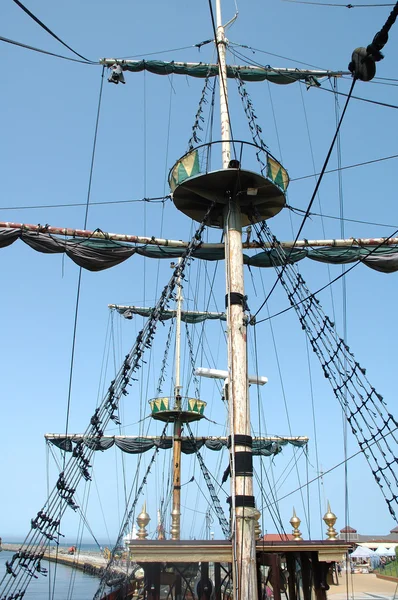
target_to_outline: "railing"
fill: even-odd
[[[285,192],[289,184],[289,176],[283,166],[265,148],[249,142],[234,140],[230,140],[231,148],[231,153],[234,159],[239,162],[240,167],[249,170],[257,171],[259,167],[262,175],[266,178],[274,183],[281,191]],[[213,152],[213,146],[224,143],[221,141],[216,141],[197,146],[189,151],[176,162],[170,170],[168,179],[170,188],[172,192],[185,180],[198,175],[202,175],[221,168],[221,151]],[[217,158],[213,158],[213,153]]]
[[[151,407],[152,414],[167,411],[175,411],[177,410],[175,397],[158,397],[160,398],[151,399],[149,403]],[[180,406],[181,412],[189,412],[201,415],[203,415],[206,404],[206,402],[200,400],[195,398],[185,397],[181,397]]]

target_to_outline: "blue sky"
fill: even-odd
[[[38,254],[20,241],[1,251],[2,278],[1,421],[2,454],[0,508],[0,536],[22,538],[57,477],[53,459],[46,454],[44,433],[64,431],[78,272],[78,267],[67,258]],[[1,43],[3,71],[0,104],[2,127],[0,150],[1,220],[81,228],[83,224],[102,67],[76,64]],[[168,194],[167,172],[186,150],[203,85],[202,80],[126,73],[126,86],[104,85],[87,228],[188,240],[194,226],[168,202],[164,205],[137,202],[95,206],[95,202],[138,200]],[[94,61],[102,57],[145,57],[167,60],[214,61],[214,49],[209,43],[200,50],[191,46],[213,37],[208,2],[150,1],[143,3],[94,1],[55,3],[36,0],[26,5],[73,48]],[[300,483],[317,475],[309,370],[310,363],[320,468],[325,472],[344,458],[341,412],[313,357],[308,364],[306,343],[295,315],[291,312],[257,328],[259,371],[270,379],[259,400],[252,389],[254,433],[290,434],[284,402],[288,408],[292,434],[311,437],[308,471],[302,456],[299,461]],[[273,1],[248,0],[238,3],[239,17],[227,33],[230,43],[247,45],[257,51],[235,47],[249,59],[265,65],[346,70],[354,47],[367,45],[388,17],[389,8],[348,9]],[[152,304],[170,275],[169,263],[135,257],[118,267],[98,274],[83,271],[71,400],[70,431],[83,432],[103,391],[141,326],[139,318],[127,323],[115,317],[111,337],[108,303]],[[294,179],[319,172],[336,128],[334,94],[296,84],[282,87],[259,83],[247,85],[266,142]],[[397,335],[396,306],[396,275],[383,275],[360,265],[347,276],[347,341],[394,414],[396,410],[395,343]],[[389,226],[345,222],[345,237],[390,236],[398,224],[395,184],[395,159],[343,172],[343,200],[345,217]],[[341,132],[341,164],[350,165],[396,154],[397,110],[352,99]],[[98,540],[116,534],[123,494],[121,456],[113,450],[95,457],[95,483],[91,485],[89,522]],[[348,469],[350,524],[365,533],[386,533],[395,526],[362,456],[350,461]],[[146,431],[147,400],[154,394],[167,331],[162,331],[140,380],[122,407],[126,434]],[[9,0],[0,4],[1,36],[57,53],[72,56]],[[337,528],[344,526],[344,473],[342,467],[324,477],[319,508],[317,484],[310,485],[311,537],[325,537],[318,518],[327,497],[339,518]],[[192,459],[188,457],[182,481],[194,474],[198,481],[183,489],[183,535],[200,537],[206,504],[198,489],[203,486]],[[191,307],[201,309],[207,300],[215,266],[195,262],[184,292]],[[203,383],[201,397],[208,402],[208,416],[217,423],[201,423],[200,435],[223,435],[226,411],[216,390]],[[226,367],[223,328],[213,324],[208,327],[202,366]],[[270,477],[280,481],[277,496],[289,495],[299,484],[295,468],[281,485],[292,466],[292,451],[286,450],[274,460]],[[339,185],[336,175],[325,175],[313,211],[339,216]],[[250,309],[255,312],[275,280],[275,273],[253,271],[245,276]],[[397,86],[378,81],[355,86],[355,95],[397,106]],[[342,268],[306,262],[298,266],[312,291],[340,273]],[[302,238],[341,238],[340,221],[315,217],[306,222]],[[168,459],[163,454],[145,494],[154,525]],[[343,332],[343,296],[340,282],[320,295],[321,302]],[[377,65],[377,77],[397,79],[397,31],[393,28],[385,51],[386,59]],[[314,186],[314,178],[291,182],[287,204],[305,210]],[[229,88],[235,138],[251,140],[234,82]],[[293,239],[301,220],[285,210],[269,223],[279,239]],[[293,504],[302,520],[303,535],[308,535],[300,494],[292,494],[280,503],[281,517],[288,531]],[[210,309],[222,309],[224,293],[223,263],[217,269]],[[273,314],[289,304],[279,288],[271,297],[268,313]],[[75,514],[68,514],[62,531],[72,538],[78,525]],[[128,481],[138,472],[136,458],[124,457]],[[225,470],[227,457],[207,457],[216,472]],[[235,2],[224,2],[224,19],[228,20],[234,15]],[[347,77],[338,82],[338,89],[347,94],[352,81]],[[276,530],[268,513],[264,513],[263,529]],[[220,231],[214,229],[206,234],[211,242],[220,240]],[[358,450],[349,434],[348,456]],[[141,477],[151,456],[143,458]],[[335,152],[329,168],[338,165]],[[184,357],[185,383],[189,371]],[[228,62],[239,62],[229,53]],[[265,422],[256,416],[263,411]],[[258,318],[268,314],[265,307]]]

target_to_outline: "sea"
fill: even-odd
[[[86,574],[79,570],[68,566],[48,562],[43,560],[41,565],[49,570],[47,578],[39,574],[39,579],[32,579],[27,589],[24,600],[89,600],[93,598],[98,587],[99,581],[97,577]],[[0,582],[5,574],[5,562],[11,560],[13,553],[4,550],[0,552]],[[91,546],[83,547],[81,547],[81,552],[94,549]]]

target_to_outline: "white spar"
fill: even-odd
[[[228,379],[228,371],[209,368],[204,368],[200,367],[195,369],[195,375],[203,377],[211,378],[216,379],[221,379],[225,380]],[[248,380],[249,384],[263,385],[268,383],[268,378],[264,376],[249,375]]]

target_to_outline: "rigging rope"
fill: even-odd
[[[160,203],[164,205],[166,201],[171,199],[170,194],[160,197],[148,198],[125,200],[110,200],[106,201],[90,202],[90,206],[94,206],[120,204],[145,203]],[[21,206],[8,206],[0,207],[4,210],[19,210],[42,209],[69,208],[73,207],[86,206],[87,202],[78,202],[74,203],[56,204]],[[377,162],[376,160],[371,162]]]
[[[13,593],[15,598],[22,597],[32,577],[37,577],[35,571],[40,572],[40,565],[46,548],[51,541],[57,541],[61,518],[69,505],[75,512],[79,508],[74,499],[77,486],[82,479],[90,480],[90,461],[95,450],[95,438],[101,437],[110,420],[118,419],[116,413],[122,396],[128,395],[128,388],[135,372],[142,367],[145,350],[151,347],[161,313],[165,308],[172,297],[178,279],[183,273],[186,266],[192,259],[193,251],[199,246],[206,223],[213,208],[211,204],[203,220],[189,244],[181,260],[176,266],[168,283],[164,288],[154,310],[139,333],[134,345],[125,359],[115,378],[111,383],[101,403],[96,409],[84,434],[89,439],[94,438],[93,447],[80,443],[75,446],[71,457],[59,475],[57,482],[44,506],[31,521],[31,530],[18,551],[6,565],[6,572],[0,582],[0,599],[5,600]]]
[[[167,366],[168,355],[170,347],[172,340],[172,336],[174,329],[174,318],[172,318],[170,324],[169,330],[166,342],[166,345],[162,362],[157,386],[156,391],[156,398],[162,394],[162,390],[163,384],[166,379],[165,375]]]
[[[220,87],[222,87],[224,94],[230,130],[230,137],[232,141],[234,156],[236,159],[236,151],[234,141],[233,143],[234,137],[232,131],[231,121],[230,110],[227,93],[226,92],[227,88],[221,68],[221,63],[219,47],[221,43],[227,46],[227,41],[225,38],[222,42],[218,40],[217,31],[214,15],[212,4],[212,0],[208,0],[209,7],[212,25],[215,43],[217,55],[217,60],[219,67],[219,71]]]
[[[255,317],[266,303],[275,289],[279,279],[282,277],[284,271],[288,264],[289,258],[292,253],[294,245],[297,241],[301,233],[305,223],[309,216],[311,208],[315,199],[324,174],[341,127],[342,122],[356,81],[354,77],[344,108],[342,112],[341,117],[328,152],[318,180],[317,181],[309,203],[296,236],[292,247],[287,255],[283,252],[282,256],[286,256],[286,261],[283,261],[282,269],[270,291],[262,304],[253,316]]]
[[[0,36],[0,41],[13,45],[34,51],[40,53],[51,56],[77,63],[88,65],[90,66],[100,64],[97,62],[93,62],[84,60],[76,59],[69,57],[61,55],[35,47],[7,38]]]
[[[235,73],[235,77],[238,84],[238,88],[241,98],[245,114],[246,114],[253,141],[255,145],[260,147],[256,153],[257,160],[261,166],[261,172],[263,175],[266,170],[267,166],[263,159],[264,152],[262,150],[268,153],[268,148],[261,136],[262,131],[261,127],[257,123],[257,117],[254,111],[252,102],[245,86],[241,78],[238,69]]]
[[[348,455],[348,431],[347,412],[343,407],[342,411],[343,431],[344,457],[345,459],[344,471],[345,507],[345,515],[344,522],[346,527],[350,524],[349,514],[349,496],[348,492],[349,488],[348,467],[348,461],[346,460]],[[344,206],[343,189],[342,174],[341,141],[339,133],[337,141],[337,150],[338,178],[338,189],[340,213],[340,232],[343,238],[345,234],[344,217]],[[346,344],[348,342],[347,319],[347,279],[343,276],[342,281],[343,334],[343,339]],[[335,100],[335,106],[336,124],[338,123],[339,117],[339,100],[336,93]],[[344,395],[344,405],[347,406],[347,388],[345,388]],[[347,267],[343,264],[341,267],[342,276],[345,272]],[[337,93],[337,79],[334,82],[334,89]],[[346,371],[346,358],[345,356],[343,366]]]
[[[350,9],[354,8],[383,7],[394,6],[394,4],[354,4],[356,5],[350,4],[339,4],[331,3],[317,2],[313,2],[301,0],[284,0],[282,1],[301,4],[321,6],[338,7],[342,7]]]
[[[191,365],[191,369],[195,392],[195,398],[199,399],[200,395],[199,386],[200,386],[198,377],[195,373],[195,360],[192,340],[191,339],[188,324],[189,323],[185,322],[186,332],[186,336],[189,352],[189,356]]]
[[[230,539],[231,534],[230,527],[222,509],[220,502],[213,485],[211,481],[210,475],[199,450],[197,447],[196,441],[192,431],[188,423],[186,423],[191,442],[196,454],[199,463],[210,494],[212,500],[214,504],[214,508],[216,513],[222,530],[224,534],[226,539]]]
[[[198,130],[203,131],[202,123],[204,123],[204,119],[202,115],[203,111],[203,105],[207,103],[207,99],[206,98],[210,80],[209,76],[210,68],[206,76],[204,85],[202,90],[202,94],[199,103],[198,109],[195,118],[194,124],[193,124],[191,137],[188,143],[188,152],[194,149],[194,143],[198,144],[202,141],[198,134]]]
[[[76,295],[72,344],[70,363],[68,390],[66,417],[65,431],[67,436],[68,431],[71,401],[73,371],[76,343],[78,315],[80,302],[80,296],[83,267],[79,267],[79,271]],[[101,74],[101,81],[98,100],[97,111],[94,135],[89,176],[84,223],[84,230],[87,226],[88,216],[91,194],[92,181],[96,151],[97,140],[102,98],[104,75],[104,67]],[[64,465],[65,467],[66,454],[64,456]],[[13,0],[17,2],[19,0]]]
[[[315,403],[314,398],[314,394],[312,374],[310,358],[309,343],[307,337],[306,342],[306,354],[308,369],[308,379],[309,383],[311,404],[312,420],[314,435],[314,443],[316,466],[316,472],[320,473],[319,453],[318,448],[318,437],[316,423]],[[318,479],[318,497],[319,517],[319,521],[320,529],[321,531],[323,526],[322,517],[322,511],[320,479]],[[306,482],[309,488],[308,481],[308,477]]]
[[[387,160],[398,158],[398,155],[392,155],[390,156],[354,164],[340,167],[335,169],[326,170],[324,174],[328,174],[338,172],[349,169],[376,163],[381,162]],[[291,178],[290,176],[290,183],[297,181],[314,177],[318,177],[321,173],[312,173],[314,174]],[[337,96],[340,93],[336,91]],[[317,213],[309,213],[313,215]],[[350,219],[344,219],[348,221]],[[354,221],[357,222],[362,222],[360,221]]]
[[[260,477],[255,470],[254,472],[259,486],[262,502],[267,496],[263,483],[263,474],[264,474],[267,482],[269,495],[274,499],[275,499],[274,493],[275,485],[272,487],[267,470],[265,468],[264,461],[260,459]],[[275,502],[272,506],[272,510],[269,510],[270,515],[276,529],[277,533],[286,533],[284,527],[279,509],[279,505]],[[258,353],[257,336],[256,327],[253,327],[254,347],[254,359],[256,371],[256,376],[259,377]],[[261,413],[262,407],[260,391],[260,386],[256,386],[257,390],[258,423],[259,436],[261,437],[262,433],[261,422]],[[263,511],[261,514],[261,526],[262,532],[266,530]],[[273,462],[271,459],[269,468],[271,472],[272,479],[274,479],[273,466]],[[265,417],[263,412],[263,418],[265,422]]]
[[[279,382],[281,389],[285,411],[287,424],[288,424],[289,435],[293,436],[290,419],[284,383],[283,384],[284,379],[282,375],[282,371],[281,367],[279,354],[277,348],[273,327],[272,322],[270,322],[271,335],[279,378]],[[309,516],[306,510],[303,496],[301,494],[301,499],[307,527],[309,530]],[[296,471],[297,479],[300,486],[301,484],[301,480],[299,471],[297,465],[297,460],[296,463]],[[256,324],[254,330],[255,347],[257,351],[257,337]],[[281,522],[282,530],[283,528],[282,521],[279,512],[279,507],[278,509],[278,515]],[[296,450],[298,449],[293,449],[293,454],[296,455]]]
[[[129,526],[139,498],[145,486],[152,467],[159,451],[159,447],[156,447],[148,466],[145,474],[129,510],[126,508],[124,522],[121,528],[116,542],[112,550],[106,567],[103,573],[97,590],[94,596],[93,600],[99,600],[102,596],[113,566],[114,565],[115,557],[118,548],[122,545],[124,536],[127,534]],[[165,436],[168,425],[168,423],[166,423],[160,438],[162,440]]]
[[[384,56],[381,52],[388,40],[388,34],[398,15],[398,1],[394,7],[382,28],[374,37],[371,43],[365,48],[360,47],[355,49],[352,55],[352,60],[348,66],[348,67],[352,74],[354,79],[359,79],[363,81],[370,81],[375,75],[376,69],[375,63],[378,62],[384,58]]]
[[[16,4],[31,18],[38,24],[54,38],[73,53],[81,59],[88,63],[93,64],[99,64],[90,60],[78,53],[61,39],[50,29],[28,9],[24,6],[20,0],[13,0],[15,4]]]
[[[280,72],[279,69],[270,67],[256,61],[250,60],[242,54],[238,52],[234,51],[233,54],[237,56],[243,62],[250,66],[254,65],[264,69],[272,70],[276,73]],[[395,105],[353,95],[351,95],[351,99],[353,99],[372,104],[389,108],[398,109],[398,105]],[[323,86],[315,85],[314,89],[331,93],[335,94],[336,92]],[[299,80],[298,83],[305,85],[308,89],[308,85],[315,80],[310,78],[306,81]],[[348,94],[342,92],[338,92],[337,94],[348,98]],[[285,73],[285,77],[289,78],[289,75]],[[266,52],[266,54],[272,54],[267,52]],[[294,81],[298,81],[295,78]],[[366,49],[363,50],[366,52]],[[361,60],[361,57],[358,59]],[[293,80],[293,76],[291,79]]]
[[[294,265],[289,264],[287,254],[272,234],[266,222],[254,225],[260,245],[264,247],[266,239],[272,243],[278,254],[278,261],[273,261],[278,277],[288,296],[290,303],[295,309],[302,327],[308,337],[312,349],[319,359],[325,376],[331,384],[334,393],[342,408],[346,412],[349,425],[371,469],[373,475],[387,503],[391,516],[398,522],[395,510],[398,503],[398,479],[396,471],[398,448],[398,438],[394,433],[398,423],[387,409],[386,403],[367,379],[365,370],[356,360],[348,345],[337,335],[334,324],[324,313],[318,300],[311,295],[304,280]],[[391,449],[386,436],[390,435],[396,447]],[[373,441],[378,438],[376,450],[373,446]]]
[[[362,454],[363,450],[358,450],[357,452],[351,455],[346,459],[343,460],[336,464],[332,467],[325,471],[321,471],[318,475],[301,486],[303,488],[308,486],[316,481],[322,480],[324,476],[332,472],[345,464],[346,460],[349,461],[358,456]],[[291,496],[297,492],[300,488],[297,488],[279,498],[274,502],[279,502]],[[398,428],[395,428],[390,434],[386,434],[387,436],[393,433],[398,432]],[[377,444],[379,440],[377,439],[372,442],[371,446]],[[264,504],[261,508],[262,511],[269,506]]]
[[[362,262],[359,258],[358,262],[354,263],[351,267],[347,269],[342,273],[334,278],[334,279],[317,290],[304,299],[298,302],[301,303],[313,297],[316,301],[316,296],[321,292],[333,284],[346,275],[360,264]],[[295,306],[291,304],[290,306],[268,317],[256,321],[257,324],[272,319],[293,309]],[[372,248],[372,249],[367,256],[368,257],[375,253],[377,249],[381,247],[385,242],[394,237],[398,232],[398,228],[387,238],[382,242],[376,246]],[[254,317],[251,318],[254,319]]]

